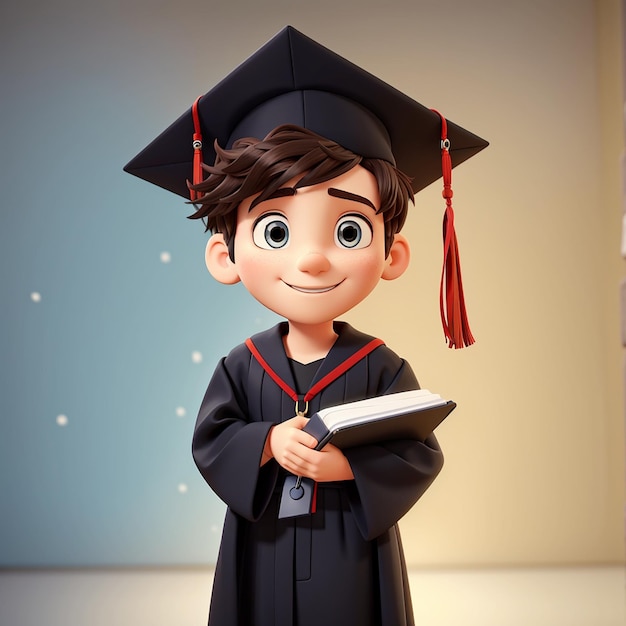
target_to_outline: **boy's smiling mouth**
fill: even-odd
[[[334,289],[342,283],[346,279],[340,280],[340,282],[330,286],[324,287],[306,288],[308,287],[299,286],[287,283],[288,282],[283,281],[287,286],[297,291],[310,294],[325,293],[330,291]]]

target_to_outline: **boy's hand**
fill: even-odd
[[[289,420],[276,425],[271,429],[266,441],[261,463],[263,465],[273,458],[285,469],[295,475],[307,477],[319,482],[350,480],[354,478],[351,468],[343,452],[335,446],[328,444],[320,452],[313,449],[317,444],[317,439],[302,431],[308,420],[300,415]]]
[[[320,451],[310,450],[303,454],[303,463],[299,472],[294,472],[300,475],[310,478],[318,482],[340,481],[355,479],[350,465],[342,450],[329,443]]]
[[[291,469],[296,463],[302,450],[309,450],[317,444],[315,438],[302,431],[308,420],[304,417],[300,416],[295,417],[274,426],[270,430],[266,440],[261,463],[263,465],[273,457],[280,465],[289,471],[295,472]]]

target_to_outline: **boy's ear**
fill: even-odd
[[[213,277],[219,282],[225,284],[234,284],[241,281],[234,263],[230,260],[228,247],[226,244],[222,233],[216,233],[210,237],[205,250],[205,262],[208,270]]]
[[[386,260],[386,264],[381,277],[386,280],[392,280],[401,276],[408,267],[410,260],[410,247],[407,239],[402,234],[396,234],[388,255]]]

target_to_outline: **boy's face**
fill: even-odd
[[[374,288],[390,263],[390,258],[385,259],[385,237],[383,216],[375,211],[381,206],[375,177],[359,165],[348,172],[330,181],[290,192],[298,179],[293,180],[273,196],[250,209],[254,196],[245,200],[239,205],[235,241],[235,261],[231,269],[260,303],[292,322],[303,324],[319,324],[335,319],[362,301]]]

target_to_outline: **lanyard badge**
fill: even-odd
[[[302,401],[295,390],[290,387],[271,367],[261,354],[250,338],[244,342],[254,357],[271,378],[295,403],[296,416],[307,416],[309,401],[353,366],[378,347],[385,343],[379,339],[374,339],[361,348],[313,385],[304,396]],[[315,513],[316,509],[317,483],[311,479],[288,474],[283,485],[278,518],[287,518]]]

